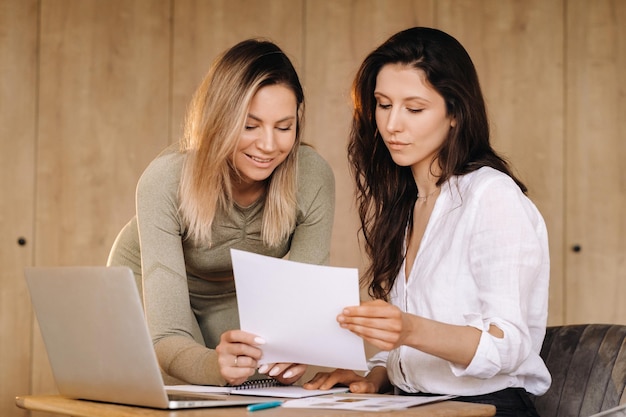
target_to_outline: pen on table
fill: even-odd
[[[247,406],[247,410],[250,411],[254,411],[278,407],[284,402],[282,401],[274,401],[270,402],[254,404]]]

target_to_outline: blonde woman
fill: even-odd
[[[305,372],[305,366],[297,364],[274,364],[257,369],[264,341],[260,337],[240,331],[230,252],[234,248],[276,257],[289,255],[289,259],[314,264],[328,264],[334,209],[334,176],[329,166],[312,148],[301,143],[304,106],[303,90],[293,65],[281,49],[270,41],[250,39],[234,46],[217,59],[195,94],[188,112],[184,136],[179,146],[168,148],[149,165],[139,180],[136,193],[136,215],[121,231],[112,248],[107,264],[128,266],[133,270],[142,294],[147,321],[160,365],[166,377],[192,384],[240,384],[253,375],[266,374],[286,384],[295,382]]]

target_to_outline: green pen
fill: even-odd
[[[271,401],[273,402],[268,402],[264,403],[254,404],[247,406],[247,410],[250,411],[255,411],[272,408],[278,407],[284,402],[282,401]]]

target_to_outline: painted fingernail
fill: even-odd
[[[287,379],[292,377],[293,376],[293,372],[290,370],[289,370],[284,373],[283,377]]]
[[[274,367],[269,373],[270,376],[275,376],[279,374],[280,370],[280,368],[278,367]]]
[[[262,365],[258,370],[258,372],[263,374],[267,372],[269,366],[266,364]]]
[[[262,338],[257,336],[256,338],[255,336],[254,342],[260,345],[264,344],[266,343],[265,339]]]

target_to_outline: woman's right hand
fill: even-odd
[[[264,339],[249,333],[239,330],[230,330],[221,335],[220,342],[215,349],[218,355],[218,362],[221,374],[228,384],[233,385],[240,385],[256,372],[258,366],[258,362],[262,355],[262,350],[258,347],[265,343]]]
[[[367,378],[356,374],[353,370],[337,369],[332,372],[322,372],[318,373],[308,382],[302,385],[305,389],[316,389],[327,390],[337,385],[341,385],[349,387],[350,392],[355,393],[377,393],[379,387],[373,382]]]

